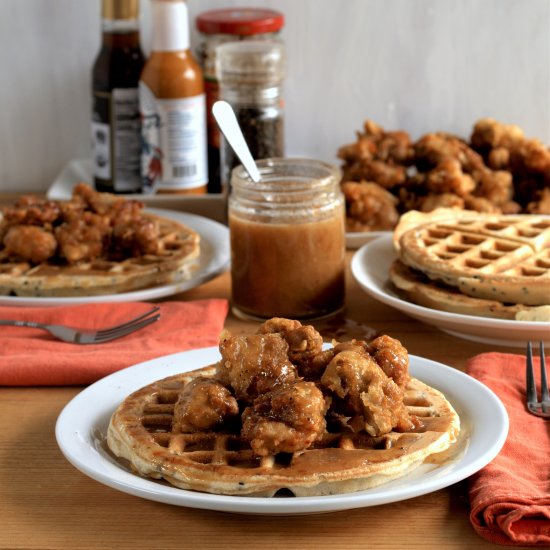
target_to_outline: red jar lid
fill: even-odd
[[[229,9],[214,10],[208,11],[198,15],[196,21],[197,29],[205,34],[212,34],[252,35],[256,34],[276,32],[280,30],[284,24],[284,17],[282,13],[272,10],[267,9],[245,8],[227,8]]]

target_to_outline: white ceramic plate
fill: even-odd
[[[346,232],[346,249],[357,249],[369,242],[382,236],[391,234],[391,231],[374,231],[370,232]]]
[[[184,490],[137,476],[118,462],[106,451],[105,438],[110,417],[118,405],[130,393],[158,379],[211,364],[220,359],[218,349],[211,347],[161,357],[123,370],[104,378],[82,391],[61,412],[56,425],[56,438],[62,452],[75,467],[88,476],[110,487],[143,498],[181,506],[239,513],[287,515],[318,513],[372,506],[411,498],[437,490],[462,480],[482,468],[497,455],[505,441],[508,429],[508,417],[499,399],[484,385],[456,369],[412,355],[410,368],[413,376],[442,391],[452,403],[461,418],[461,434],[454,457],[440,464],[425,464],[408,476],[379,487],[355,493],[317,497],[293,497],[267,498],[236,496],[223,496]]]
[[[228,269],[230,261],[229,240],[229,231],[227,227],[217,222],[197,215],[166,210],[150,208],[144,211],[178,221],[187,225],[199,233],[201,237],[201,251],[191,278],[180,281],[175,283],[128,292],[110,295],[74,297],[34,297],[0,296],[0,305],[19,306],[48,306],[106,302],[144,301],[165,297],[185,291],[200,285],[224,272]]]
[[[458,337],[485,344],[525,348],[527,340],[541,340],[550,345],[550,322],[535,322],[495,319],[444,312],[420,306],[402,299],[393,288],[388,276],[390,266],[396,257],[392,242],[392,238],[389,234],[366,244],[355,253],[351,263],[351,270],[359,285],[372,297],[401,311],[416,319],[435,326],[443,331]]]

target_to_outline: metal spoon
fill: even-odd
[[[217,122],[220,129],[253,181],[257,183],[261,181],[261,176],[256,164],[251,154],[239,125],[235,114],[230,104],[225,101],[221,100],[214,103],[212,107],[212,112]]]

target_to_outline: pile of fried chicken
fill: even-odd
[[[202,377],[194,379],[182,391],[175,406],[172,432],[183,433],[230,429],[239,431],[257,456],[298,452],[315,445],[327,431],[361,433],[371,437],[381,436],[392,431],[409,431],[421,426],[417,416],[410,415],[404,404],[404,390],[410,378],[408,353],[399,341],[387,336],[379,336],[370,343],[354,340],[322,350],[323,339],[313,326],[303,325],[298,321],[274,317],[262,324],[255,335],[222,335],[220,343],[221,358],[214,378]]]
[[[486,117],[474,125],[469,142],[451,134],[441,132],[428,134],[413,142],[407,132],[385,130],[370,120],[365,121],[363,132],[358,132],[356,142],[342,147],[338,150],[338,156],[343,162],[342,189],[346,199],[347,231],[390,230],[394,228],[400,215],[409,210],[431,211],[439,207],[455,207],[482,212],[510,214],[521,213],[550,214],[550,149],[539,140],[527,138],[519,126],[503,124]]]
[[[48,261],[68,265],[100,259],[116,261],[145,254],[155,254],[158,250],[159,223],[143,215],[141,202],[127,199],[107,193],[98,193],[85,183],[79,183],[74,188],[71,200],[65,201],[46,200],[32,195],[24,195],[13,205],[2,209],[0,224],[0,261],[22,261],[35,266]]]

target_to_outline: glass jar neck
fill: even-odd
[[[262,105],[266,106],[275,105],[279,105],[282,97],[282,87],[277,85],[257,86],[237,86],[220,84],[220,97],[233,105]]]

